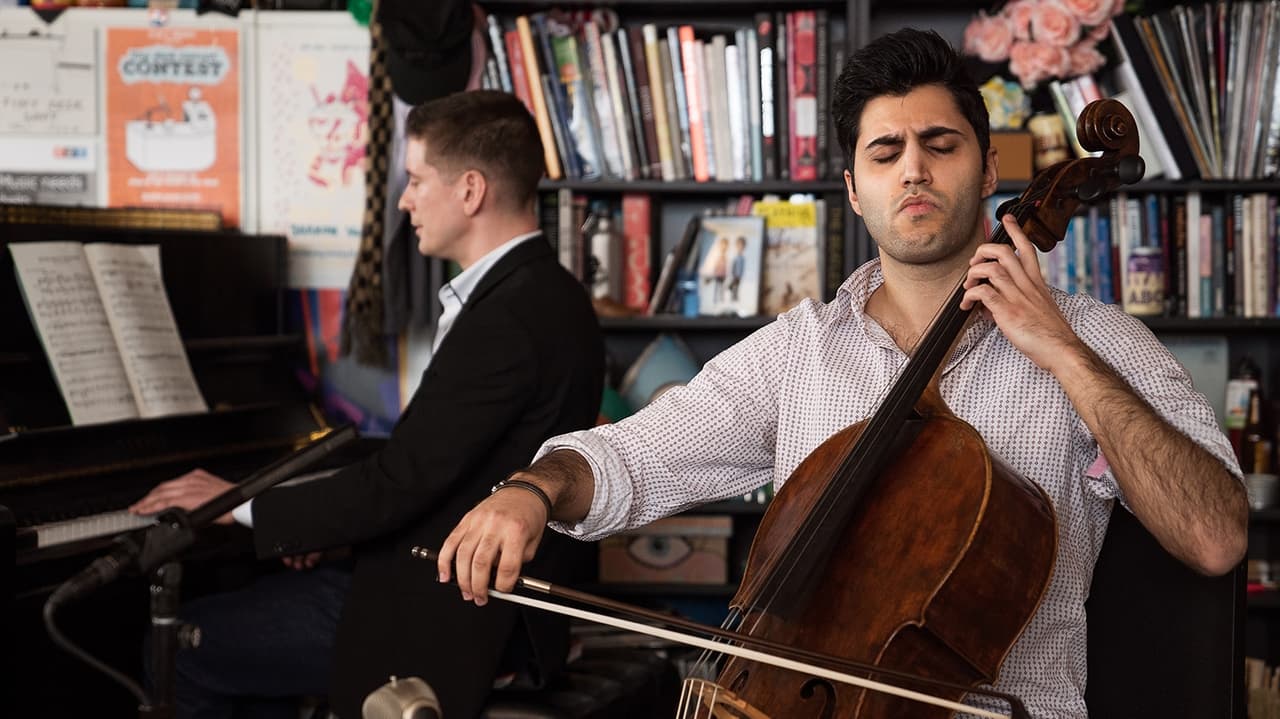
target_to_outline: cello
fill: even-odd
[[[697,719],[716,717],[947,717],[967,695],[990,695],[1008,700],[1016,716],[1025,712],[1015,698],[978,688],[996,681],[1003,660],[1038,607],[1053,571],[1058,536],[1053,508],[1045,492],[992,455],[976,431],[949,411],[937,386],[940,369],[971,313],[960,307],[966,290],[958,283],[873,415],[832,435],[806,457],[775,496],[756,533],[743,581],[730,604],[732,611],[722,630],[699,629],[728,643],[716,680],[687,679],[679,716]],[[1143,175],[1135,121],[1121,103],[1107,99],[1087,105],[1077,124],[1081,145],[1101,156],[1061,162],[1039,173],[1020,197],[1003,205],[998,214],[1011,214],[1039,251],[1050,251],[1060,240],[1078,206]],[[908,692],[882,690],[862,677],[886,677],[932,693],[927,705]],[[785,671],[757,656],[759,648],[808,662],[809,670]],[[521,578],[520,586],[556,595],[547,584]],[[988,241],[1011,243],[1001,224]],[[565,591],[558,595],[582,602],[584,595]],[[752,654],[728,650],[728,646],[753,648]],[[415,547],[415,556],[430,558],[433,554]],[[917,521],[927,503],[929,522]],[[617,610],[618,603],[593,602]]]

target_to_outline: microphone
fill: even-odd
[[[441,719],[441,711],[438,699],[430,686],[420,678],[410,677],[399,679],[393,675],[388,683],[380,687],[368,695],[362,705],[362,719]]]

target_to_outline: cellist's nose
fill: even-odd
[[[903,149],[900,166],[902,175],[901,180],[904,187],[909,185],[924,184],[930,182],[931,178],[928,167],[928,158],[924,148],[914,142],[908,142]]]

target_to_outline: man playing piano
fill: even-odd
[[[478,608],[462,602],[408,553],[412,545],[439,546],[461,517],[507,475],[524,465],[546,437],[590,426],[597,415],[603,383],[604,347],[584,287],[562,269],[537,227],[536,189],[543,172],[543,151],[533,119],[513,95],[471,91],[415,106],[406,120],[408,185],[398,203],[410,215],[421,253],[458,262],[464,271],[439,291],[444,310],[438,324],[429,367],[383,450],[324,479],[271,490],[236,510],[234,518],[252,526],[259,556],[303,557],[319,549],[350,545],[355,559],[352,574],[329,568],[271,575],[245,590],[190,602],[187,619],[202,627],[205,641],[177,658],[179,716],[230,716],[235,703],[249,697],[283,698],[327,693],[333,711],[343,717],[359,717],[362,699],[393,675],[422,677],[435,689],[447,717],[476,716],[503,663],[503,650],[519,624],[524,621],[547,668],[563,660],[568,637],[563,624],[549,628],[547,616],[522,617],[514,607]],[[141,514],[197,506],[230,486],[224,480],[198,470],[159,486],[130,509]],[[540,573],[564,576],[572,564],[568,549],[550,538],[537,552]],[[296,717],[296,698],[276,707]]]

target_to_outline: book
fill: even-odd
[[[532,101],[533,113],[543,146],[547,177],[552,180],[557,180],[563,177],[557,146],[556,135],[550,117],[549,98],[544,95],[543,79],[545,75],[539,65],[538,55],[534,43],[531,25],[528,17],[522,15],[516,18],[516,29],[530,97]]]
[[[680,240],[667,255],[662,266],[646,311],[646,316],[653,316],[665,312],[672,294],[678,274],[685,265],[698,233],[701,218],[694,216],[688,222]]]
[[[1176,111],[1169,92],[1164,87],[1131,16],[1119,15],[1111,19],[1111,33],[1127,89],[1134,94],[1138,110],[1149,117],[1158,118],[1159,136],[1169,148],[1170,163],[1163,162],[1172,180],[1174,172],[1180,178],[1193,178],[1199,175],[1199,168],[1183,123]],[[1152,135],[1154,147],[1160,147],[1160,142]],[[1143,104],[1150,107],[1150,115],[1144,111]]]
[[[788,41],[790,49],[787,56],[790,133],[790,179],[794,181],[812,181],[818,179],[818,147],[817,143],[819,118],[817,91],[817,46],[816,17],[814,11],[803,10],[790,13],[788,17]]]
[[[641,193],[627,193],[622,196],[623,268],[623,304],[644,312],[647,308],[650,295],[651,255],[651,233],[652,209],[649,195]]]
[[[711,216],[702,218],[696,250],[697,311],[699,315],[751,317],[757,315],[760,309],[762,265],[765,225],[763,217],[745,215],[741,216]]]
[[[73,425],[209,411],[197,386],[163,287],[158,246],[65,242],[11,243],[10,248],[23,298],[44,347]]]
[[[770,12],[756,13],[754,20],[759,47],[758,61],[759,65],[760,123],[762,179],[777,179],[779,175],[778,170],[778,138],[775,121],[777,111],[776,106],[776,90],[774,46],[774,24]]]
[[[773,315],[787,311],[805,298],[822,299],[822,233],[818,223],[817,204],[811,199],[796,201],[766,199],[755,203],[751,212],[765,218],[765,240],[762,289],[759,309],[762,314]]]

